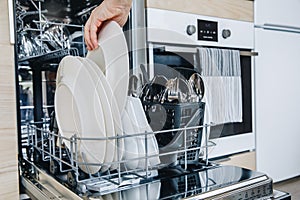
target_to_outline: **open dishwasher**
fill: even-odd
[[[57,115],[52,114],[50,119],[38,122],[29,122],[23,130],[21,170],[21,181],[27,193],[34,199],[125,199],[201,199],[262,199],[271,198],[273,194],[272,180],[264,174],[233,166],[222,166],[209,161],[209,149],[214,147],[214,143],[209,140],[207,129],[217,125],[204,123],[204,117],[206,105],[202,100],[204,89],[201,79],[191,79],[199,81],[187,83],[186,78],[191,76],[177,74],[175,78],[167,78],[160,75],[156,76],[142,85],[141,93],[137,95],[136,78],[133,74],[129,80],[131,86],[125,109],[126,110],[128,102],[138,102],[131,108],[133,113],[139,109],[138,117],[143,118],[151,125],[151,129],[147,129],[143,132],[136,131],[127,135],[124,127],[124,134],[99,137],[85,137],[75,132],[69,137],[62,133],[57,124]],[[109,161],[95,162],[89,160],[82,144],[87,141],[96,146],[112,140],[115,145],[115,159]],[[132,141],[136,141],[140,156],[132,156],[136,152],[127,152],[133,145]],[[159,150],[153,152],[153,141],[157,142]],[[191,83],[196,83],[198,93],[194,92]],[[73,57],[64,57],[61,63],[65,63]],[[130,122],[133,115],[127,110],[130,117],[123,126]],[[68,75],[64,74],[60,79],[60,83]],[[66,118],[71,116],[65,112]],[[133,122],[140,121],[136,118]],[[106,156],[110,154],[106,152]]]
[[[166,77],[149,70],[150,77],[147,77],[144,67],[140,66],[144,78],[132,75],[129,80],[130,86],[128,96],[141,104],[145,116],[152,129],[141,132],[137,131],[133,134],[122,134],[113,136],[93,137],[83,137],[74,133],[71,137],[66,137],[59,131],[54,113],[48,118],[43,118],[39,113],[35,113],[35,122],[30,121],[23,124],[21,132],[21,153],[20,166],[21,182],[27,194],[33,199],[273,199],[272,179],[265,174],[234,166],[225,166],[214,163],[209,160],[210,149],[216,145],[209,137],[208,129],[221,125],[219,124],[205,123],[204,118],[206,110],[206,104],[202,99],[201,92],[191,95],[191,89],[184,89],[179,92],[173,92],[174,88],[189,85],[188,79],[197,72],[192,70],[172,69],[173,77]],[[84,141],[101,143],[109,140],[115,141],[116,149],[123,149],[122,141],[138,140],[143,152],[142,156],[124,159],[120,150],[116,150],[115,159],[107,162],[88,162],[82,154],[80,144]],[[78,52],[70,48],[66,51],[50,52],[53,57],[47,57],[46,61],[50,59],[60,60],[67,55],[79,56]],[[154,53],[161,55],[170,55],[165,53],[166,47],[171,50],[173,46],[166,46],[159,44],[151,43],[149,48],[150,56]],[[154,139],[158,142],[159,151],[153,153],[148,145]],[[147,164],[158,157],[160,161],[153,165]],[[36,110],[41,109],[42,102],[35,105]],[[143,163],[138,167],[130,167],[133,163]],[[137,84],[140,79],[144,80],[142,84]],[[75,28],[82,29],[82,25]],[[190,50],[184,47],[179,49]],[[32,62],[37,65],[42,63]],[[165,87],[169,87],[167,93]],[[107,166],[113,166],[108,169]]]

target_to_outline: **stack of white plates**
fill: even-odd
[[[87,173],[93,174],[99,171],[105,171],[111,169],[117,169],[119,165],[114,163],[123,159],[128,160],[146,156],[145,150],[144,137],[138,141],[137,137],[133,137],[122,139],[115,136],[130,135],[143,132],[152,132],[146,120],[145,114],[138,99],[131,98],[127,97],[129,74],[129,64],[127,44],[122,30],[116,22],[111,21],[103,26],[98,36],[99,49],[88,52],[86,58],[71,56],[66,57],[60,62],[57,74],[57,85],[55,97],[55,109],[58,126],[61,134],[68,139],[74,136],[78,139],[75,146],[68,140],[63,141],[69,149],[72,149],[78,160],[80,168]],[[149,159],[150,163],[136,160],[125,164],[125,168],[130,169],[143,168],[147,165],[156,165],[160,163],[158,156]],[[155,138],[152,134],[149,138],[147,149],[149,149],[149,155],[153,155],[158,154],[158,146]],[[132,105],[131,109],[125,109],[128,105]],[[137,117],[133,122],[134,116]]]
[[[108,137],[122,136],[123,130],[121,119],[121,113],[124,108],[126,102],[129,74],[129,64],[127,44],[122,30],[118,24],[114,22],[109,22],[104,26],[99,34],[99,48],[93,51],[89,52],[86,58],[67,56],[60,62],[57,75],[57,87],[55,97],[55,108],[58,126],[61,134],[68,139],[75,135],[78,138],[91,138],[77,141],[77,151],[75,153],[75,145],[73,147],[74,153],[78,154],[78,162],[83,163],[78,166],[85,172],[93,174],[100,170],[105,171],[109,169],[116,169],[118,165],[111,163],[122,159],[124,152],[124,141],[121,139],[108,139]],[[64,140],[66,146],[71,149],[71,142]],[[102,167],[99,163],[105,163]],[[91,165],[91,163],[97,164],[99,165]]]
[[[69,56],[71,57],[65,57],[60,64],[58,72],[57,87],[55,97],[55,108],[58,126],[61,133],[64,137],[70,138],[75,134],[76,137],[85,138],[93,138],[106,137],[106,132],[104,111],[104,107],[98,94],[96,85],[95,85],[91,75],[88,70],[78,58]],[[78,161],[85,163],[100,163],[104,162],[107,143],[105,140],[78,140],[77,146],[78,150]],[[81,169],[88,173],[95,173],[100,170],[100,166],[84,165],[80,165]],[[70,148],[71,144],[66,141],[66,146]],[[74,145],[72,149],[76,149]]]

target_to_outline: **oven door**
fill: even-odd
[[[211,129],[210,139],[217,144],[208,153],[210,159],[242,152],[251,151],[255,150],[255,125],[253,117],[254,116],[253,77],[253,64],[255,52],[253,52],[254,46],[254,26],[253,22],[249,22],[192,14],[181,12],[177,12],[152,8],[146,8],[146,36],[147,52],[148,74],[152,77],[159,72],[154,67],[157,63],[177,68],[190,70],[198,67],[197,52],[198,47],[229,49],[240,50],[240,55],[242,90],[242,107],[243,117],[240,123],[228,123],[217,126]]]
[[[212,126],[209,130],[210,140],[217,144],[210,149],[209,156],[210,158],[214,158],[246,151],[251,151],[255,149],[255,140],[253,130],[253,109],[252,64],[251,50],[240,50],[241,77],[242,95],[242,121],[238,122],[221,124]],[[152,60],[148,70],[153,72],[153,76],[159,75],[163,75],[168,78],[172,78],[171,71],[176,71],[187,78],[194,72],[200,72],[199,65],[199,57],[197,51],[196,52],[197,47],[185,46],[174,46],[151,43],[149,45],[149,51],[153,60]],[[174,70],[170,70],[171,67]]]

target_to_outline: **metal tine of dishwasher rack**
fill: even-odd
[[[187,136],[187,132],[186,127],[185,125],[184,129],[185,127],[184,132],[184,142],[183,140],[184,144],[184,161],[185,159],[184,165],[184,169],[187,170],[187,147],[186,142],[187,144],[187,138],[186,140]]]

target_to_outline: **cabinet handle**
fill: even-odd
[[[15,44],[15,35],[14,20],[14,9],[13,2],[12,0],[8,0],[8,7],[9,23],[9,28],[10,38],[10,42],[11,44]]]
[[[253,27],[257,28],[261,28],[267,30],[281,31],[295,33],[300,34],[300,27],[286,26],[287,25],[274,24],[266,23],[262,25],[256,25]]]

